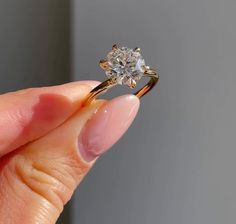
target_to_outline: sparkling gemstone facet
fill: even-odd
[[[135,50],[125,47],[114,47],[111,52],[109,52],[107,56],[108,68],[106,71],[106,74],[108,78],[116,78],[118,83],[120,84],[124,84],[130,86],[131,86],[131,83],[135,83],[140,80],[144,72],[145,68],[145,62],[139,50]]]

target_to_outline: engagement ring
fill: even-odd
[[[126,85],[131,88],[135,88],[137,83],[142,77],[146,77],[150,78],[149,82],[134,94],[135,95],[140,98],[150,91],[155,85],[159,81],[159,76],[157,72],[153,69],[146,65],[144,60],[141,54],[140,48],[131,49],[126,47],[121,47],[117,45],[113,45],[112,50],[108,53],[106,58],[101,60],[99,64],[100,66],[105,72],[108,79],[103,82],[93,89],[92,89],[87,98],[85,102],[89,103],[99,95],[105,92],[112,87],[119,84],[122,85]]]

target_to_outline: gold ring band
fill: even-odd
[[[91,102],[98,96],[104,93],[109,89],[113,87],[118,84],[111,78],[109,79],[108,79],[103,82],[90,91],[85,101],[85,104],[89,104]],[[150,79],[150,81],[144,86],[141,89],[133,94],[140,98],[146,94],[157,84],[159,80],[159,76],[157,72],[156,71],[152,69],[148,69],[144,74],[143,77],[149,77]]]
[[[119,76],[114,76],[113,74],[113,76],[109,78],[91,90],[87,97],[85,101],[85,105],[90,103],[98,96],[104,93],[111,88],[119,84]],[[140,98],[146,94],[158,83],[159,79],[159,75],[155,70],[150,68],[149,66],[143,65],[142,69],[143,67],[142,77],[146,77],[150,78],[149,82],[136,92],[133,94]],[[104,59],[100,61],[100,67],[104,70],[108,70],[109,67],[108,60]],[[122,54],[121,55],[123,56],[126,49],[128,48],[120,48],[116,45],[113,45],[113,51],[117,51],[120,50]],[[134,60],[138,58],[139,60],[141,56],[139,47],[133,50],[135,54],[136,52],[136,58],[133,56],[134,57],[129,60],[133,59]],[[132,79],[129,79],[130,83],[128,84],[130,88],[134,88],[136,85],[136,81]],[[116,58],[115,59],[119,61],[121,56],[120,56],[116,54]],[[131,49],[128,49],[130,54],[130,52],[132,53]],[[124,69],[124,65],[123,68],[122,66],[118,64],[118,65]],[[138,63],[138,60],[134,61]],[[115,68],[117,69],[117,64]]]

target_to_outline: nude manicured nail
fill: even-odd
[[[139,100],[137,96],[131,95],[124,95],[113,99],[104,103],[92,117],[85,125],[80,134],[78,141],[78,145],[81,156],[87,161],[91,161],[105,152],[114,144],[115,144],[126,131],[128,129],[135,117],[139,108]]]

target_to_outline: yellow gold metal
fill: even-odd
[[[135,88],[137,83],[136,82],[135,80],[131,79],[128,80],[129,82],[128,86],[133,89],[134,88]]]
[[[108,61],[105,59],[101,59],[99,63],[99,65],[103,70],[107,70],[108,68]]]
[[[115,43],[112,47],[113,50],[118,49],[118,45],[116,44]]]
[[[159,76],[157,72],[155,70],[151,69],[147,66],[146,66],[143,77],[147,77],[150,78],[149,82],[139,90],[133,94],[140,98],[146,94],[156,85],[159,80]],[[85,104],[88,104],[94,100],[97,96],[102,94],[106,92],[109,89],[117,85],[117,83],[116,79],[112,78],[110,79],[108,79],[100,84],[92,90],[91,91],[88,95],[85,101]],[[136,86],[136,82],[134,81],[135,82],[130,82],[130,87],[133,88]]]
[[[141,52],[141,49],[138,47],[137,47],[133,49],[135,50],[133,51],[137,52]]]
[[[146,94],[156,85],[159,80],[159,75],[155,70],[148,68],[150,69],[146,69],[146,71],[144,73],[144,77],[149,77],[150,79],[148,83],[135,93],[133,94],[140,98]]]

